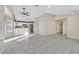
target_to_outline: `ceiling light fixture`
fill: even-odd
[[[77,11],[70,11],[69,15],[70,14],[79,14],[79,10],[75,10]]]
[[[30,16],[28,12],[24,11],[27,9],[23,8],[22,7],[23,11],[19,11],[19,13],[26,16]]]

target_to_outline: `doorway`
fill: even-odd
[[[61,21],[59,25],[60,25],[60,34],[63,34],[63,21]]]
[[[62,34],[67,34],[67,24],[65,20],[58,20],[57,23],[57,33]]]

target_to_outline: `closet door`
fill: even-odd
[[[48,23],[48,34],[56,34],[56,22],[52,20],[49,20]]]
[[[47,28],[46,21],[43,20],[45,19],[40,19],[39,22],[39,34],[41,35],[45,35],[46,33],[46,29],[47,31],[46,26]]]
[[[40,21],[39,24],[39,34],[41,35],[45,35],[56,34],[56,22],[52,20],[48,19],[44,19]]]
[[[50,20],[46,19],[42,22],[44,23],[43,26],[43,31],[45,35],[48,35],[49,33],[49,21]]]
[[[53,23],[49,18],[48,23],[48,34],[52,34],[52,32],[53,28],[52,30],[53,26],[52,27]]]

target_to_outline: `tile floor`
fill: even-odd
[[[57,34],[55,35],[45,35],[43,36],[39,35],[28,37],[22,37],[18,39],[5,43],[5,48],[3,52],[3,54],[78,54],[79,52],[79,40],[78,39],[74,39],[68,38],[64,35]]]

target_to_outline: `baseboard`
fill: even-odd
[[[77,37],[72,36],[68,35],[70,36],[67,35],[68,38],[77,39],[79,40],[79,38]]]

